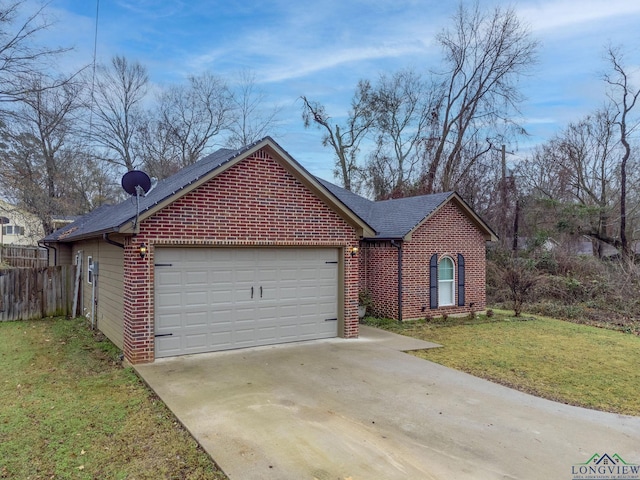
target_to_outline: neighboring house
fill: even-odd
[[[402,292],[402,317],[407,318],[484,309],[484,240],[495,235],[455,193],[373,203],[311,175],[270,137],[239,150],[222,149],[160,182],[137,203],[135,197],[115,206],[103,206],[45,238],[52,264],[66,264],[83,259],[83,310],[92,315],[99,329],[123,350],[130,363],[150,362],[159,357],[332,337],[354,338],[358,335],[358,290],[369,287],[374,294],[376,312],[395,317],[399,303],[392,293],[398,284]],[[431,278],[438,269],[442,277],[440,283]],[[438,306],[428,299],[438,292]],[[400,276],[394,266],[402,262]]]
[[[73,222],[80,217],[77,215],[52,215],[52,226],[55,231]]]
[[[45,234],[41,223],[37,216],[31,214],[7,202],[0,200],[0,217],[4,218],[0,235],[0,244],[7,245],[36,246],[39,239]]]

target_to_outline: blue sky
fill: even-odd
[[[314,174],[331,179],[332,152],[320,145],[321,131],[314,129],[305,130],[302,124],[300,94],[325,104],[329,114],[338,119],[345,114],[357,82],[361,78],[375,79],[379,74],[409,67],[422,71],[438,67],[439,51],[434,42],[435,35],[449,24],[458,2],[451,0],[323,0],[318,2],[227,0],[99,0],[97,60],[107,62],[113,55],[119,54],[140,62],[148,68],[152,82],[159,85],[181,81],[188,75],[210,71],[231,80],[242,69],[251,69],[269,101],[281,106],[283,122],[274,138],[295,158]],[[640,65],[640,0],[517,0],[496,3],[514,8],[522,21],[530,27],[533,37],[540,41],[539,62],[521,83],[527,101],[522,105],[523,123],[532,136],[514,148],[521,157],[531,145],[543,142],[568,123],[599,107],[605,100],[603,47],[608,43],[625,46],[629,68]],[[47,10],[55,23],[43,38],[49,44],[75,47],[65,60],[70,68],[92,62],[97,0],[51,0]],[[480,1],[481,8],[492,8],[497,1]]]

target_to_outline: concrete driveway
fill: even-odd
[[[573,465],[587,462],[595,453],[619,454],[627,463],[640,464],[640,418],[595,412],[536,398],[403,353],[407,350],[432,347],[428,343],[362,326],[358,340],[334,339],[157,360],[154,364],[136,366],[137,370],[232,480],[265,479],[371,480],[414,479],[573,479]]]

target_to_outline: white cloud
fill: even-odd
[[[640,2],[633,0],[585,0],[578,2],[574,0],[550,0],[552,1],[539,2],[534,6],[530,6],[529,2],[523,3],[524,6],[517,8],[518,14],[529,23],[534,31],[540,31],[558,29],[563,29],[569,32],[574,32],[582,27],[587,29],[590,22],[602,22],[615,17],[640,16]]]
[[[346,48],[338,50],[318,51],[311,55],[294,54],[288,61],[280,62],[267,71],[265,80],[269,82],[277,82],[297,78],[357,62],[375,60],[382,60],[422,53],[426,50],[426,46],[420,43],[405,43],[407,44],[383,45],[361,48]]]

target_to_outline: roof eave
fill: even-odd
[[[81,235],[55,239],[51,240],[42,239],[41,242],[46,244],[59,243],[70,243],[102,237],[103,234],[108,233],[119,233],[119,227],[110,227],[97,231],[93,231],[89,233]]]
[[[399,235],[401,236],[372,236],[363,238],[363,241],[373,242],[380,241],[404,241],[406,240],[406,236],[405,236]]]

